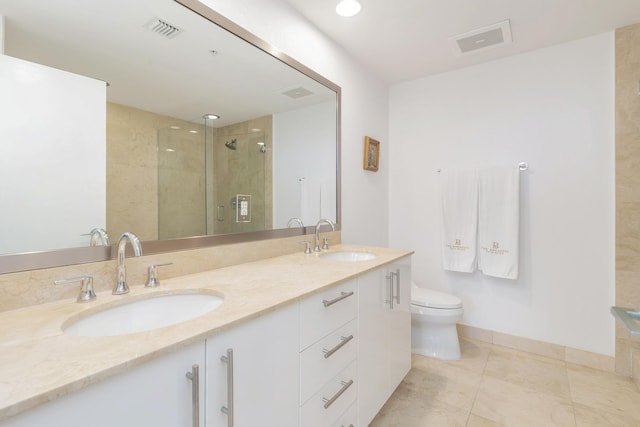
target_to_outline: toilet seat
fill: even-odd
[[[462,307],[462,301],[457,297],[453,295],[433,290],[416,287],[411,288],[411,304],[423,307],[443,309],[454,309]]]

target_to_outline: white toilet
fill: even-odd
[[[456,324],[463,316],[462,301],[456,296],[442,292],[421,288],[412,283],[410,308],[412,321],[412,352],[427,356],[445,360],[459,360],[461,356]]]

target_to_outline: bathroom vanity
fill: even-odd
[[[97,300],[84,305],[68,299],[1,313],[0,376],[3,380],[0,425],[11,427],[51,424],[70,426],[111,426],[115,425],[194,426],[366,426],[410,369],[410,316],[409,311],[410,251],[339,245],[327,253],[374,253],[374,259],[350,261],[311,254],[297,253],[165,280],[157,290],[132,285],[130,294],[119,296],[99,292]],[[194,319],[148,331],[112,336],[76,336],[63,332],[71,320],[85,317],[99,310],[161,293],[174,294],[195,292],[216,294],[224,300],[216,309]]]

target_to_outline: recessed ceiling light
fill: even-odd
[[[362,7],[362,6],[358,0],[341,0],[336,6],[336,13],[341,16],[346,17],[351,17],[359,13]]]
[[[220,117],[219,115],[208,113],[210,114],[207,114],[203,115],[203,119],[210,119],[215,120],[220,119]]]

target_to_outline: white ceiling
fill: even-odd
[[[383,80],[392,83],[413,79],[582,38],[640,22],[640,0],[394,0],[360,0],[363,5],[362,13],[350,18],[339,17],[335,12],[336,0],[284,0]],[[506,19],[510,20],[513,43],[505,44],[457,57],[448,40],[452,36],[497,23]]]

